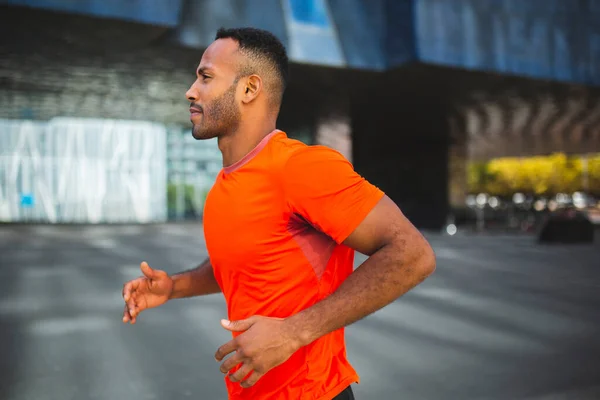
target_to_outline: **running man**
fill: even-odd
[[[320,399],[353,399],[351,384],[360,382],[357,373],[347,360],[344,336],[344,328],[389,304],[421,282],[435,270],[435,256],[427,241],[385,194],[354,171],[353,167],[340,153],[324,146],[309,146],[289,138],[275,126],[288,77],[288,60],[284,46],[269,32],[251,28],[218,30],[215,40],[203,54],[195,81],[185,95],[189,101],[194,138],[201,140],[217,138],[224,164],[206,200],[203,224],[209,258],[195,269],[170,276],[142,262],[143,276],[124,285],[123,294],[126,304],[122,322],[135,323],[140,313],[174,299],[218,293],[224,293],[229,319],[220,321],[223,328],[232,332],[232,339],[216,350],[215,357],[225,378],[229,399]],[[368,259],[353,272],[354,251],[369,255]]]

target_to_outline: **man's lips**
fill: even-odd
[[[194,107],[190,107],[190,112],[191,116],[195,116],[201,114],[202,114],[202,110],[198,108]]]

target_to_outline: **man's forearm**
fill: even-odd
[[[306,345],[320,337],[359,320],[387,305],[417,285],[433,272],[435,268],[435,257],[429,248],[416,255],[413,251],[409,259],[401,249],[394,245],[386,245],[372,255],[347,278],[333,294],[316,304],[289,318],[288,321],[292,330],[298,333],[300,346]]]
[[[198,296],[212,294],[222,292],[215,278],[212,266],[208,257],[204,262],[194,269],[176,274],[170,277],[173,279],[173,288],[170,299],[174,299]]]

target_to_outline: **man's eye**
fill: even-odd
[[[205,74],[202,74],[203,81],[204,80],[205,80],[210,78],[211,77]]]

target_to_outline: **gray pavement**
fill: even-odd
[[[363,382],[354,388],[358,399],[523,399],[540,400],[563,399],[600,399],[600,245],[539,246],[530,237],[442,235],[428,235],[438,256],[438,271],[422,285],[385,309],[347,328],[348,353]],[[226,315],[221,295],[175,301],[142,314],[135,326],[121,324],[123,282],[139,275],[139,262],[144,260],[171,273],[194,266],[206,256],[201,225],[188,223],[179,225],[69,227],[65,226],[0,226],[0,399],[17,400],[226,399],[223,378],[213,357],[216,348],[229,340],[229,333],[220,328],[219,319]]]

